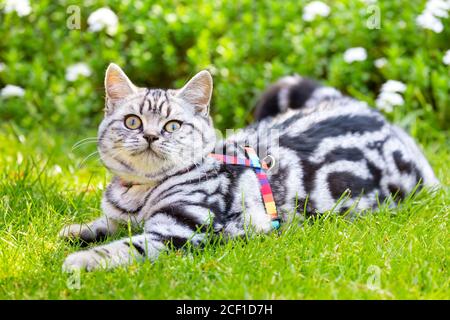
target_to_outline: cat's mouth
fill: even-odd
[[[134,156],[139,156],[146,155],[151,154],[149,155],[155,156],[161,159],[165,159],[154,149],[151,144],[148,144],[148,145],[141,149],[137,151],[132,152],[131,155]]]
[[[153,155],[154,155],[159,158],[163,159],[161,155],[153,148],[152,147],[151,145],[148,145],[146,149],[147,152]]]

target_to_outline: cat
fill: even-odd
[[[244,146],[256,148],[261,159],[270,154],[270,168],[267,173],[281,222],[289,221],[293,216],[314,215],[328,211],[361,213],[390,198],[400,199],[413,191],[417,186],[435,186],[438,182],[429,164],[412,139],[401,129],[388,123],[381,114],[364,103],[343,95],[337,90],[297,76],[284,77],[264,94],[255,111],[256,122],[222,140],[218,139],[209,112],[213,83],[209,71],[201,71],[179,90],[148,89],[136,87],[116,64],[110,64],[106,71],[105,84],[106,95],[105,114],[98,131],[98,149],[102,162],[115,175],[103,195],[102,204],[103,216],[89,224],[67,226],[61,230],[60,237],[73,239],[77,238],[87,243],[113,235],[128,222],[143,227],[143,233],[72,253],[64,261],[63,270],[83,269],[89,271],[128,265],[134,261],[155,260],[160,252],[170,247],[181,248],[187,243],[202,245],[212,233],[228,238],[243,236],[248,232],[267,233],[272,230],[271,218],[266,212],[255,168],[225,164],[209,155],[214,152],[246,158]]]

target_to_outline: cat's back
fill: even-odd
[[[295,185],[301,195],[309,195],[314,207],[320,211],[331,209],[345,192],[349,193],[353,200],[348,201],[344,208],[355,203],[359,209],[374,207],[388,196],[395,194],[402,198],[415,189],[417,184],[434,185],[438,183],[430,166],[415,142],[403,130],[388,122],[382,114],[365,103],[343,95],[335,89],[327,87],[315,87],[307,98],[301,101],[302,105],[289,104],[295,107],[261,119],[253,132],[266,132],[276,136],[271,142],[278,145],[271,150],[277,157],[279,171],[273,174],[274,185],[284,184],[277,179],[282,180],[289,176],[301,181],[301,185],[292,180],[288,181],[283,191],[290,193],[288,184]],[[308,88],[312,87],[308,81]]]

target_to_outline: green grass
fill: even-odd
[[[0,0],[0,64],[0,89],[9,84],[24,87],[25,96],[17,98],[0,98],[0,299],[50,298],[306,298],[450,299],[449,250],[450,120],[449,68],[443,61],[450,38],[450,18],[441,18],[445,29],[439,34],[419,27],[415,19],[425,9],[426,0],[400,1],[380,0],[376,2],[381,14],[380,28],[367,29],[369,15],[367,1],[325,1],[330,7],[330,15],[308,22],[301,19],[307,1],[243,0],[238,1],[170,0],[160,4],[150,1],[95,0],[89,1],[46,0],[31,1],[32,13],[24,17],[3,12]],[[64,224],[85,222],[100,215],[101,192],[110,177],[94,158],[83,161],[96,148],[89,144],[72,151],[74,142],[94,135],[104,107],[103,76],[109,62],[119,63],[137,85],[151,87],[181,87],[187,79],[203,68],[209,69],[214,76],[213,117],[218,129],[239,128],[252,121],[252,106],[268,84],[287,74],[297,73],[317,79],[373,106],[383,83],[390,79],[404,82],[407,88],[403,95],[405,102],[385,117],[403,127],[422,143],[427,156],[444,187],[434,195],[422,193],[395,210],[384,210],[352,222],[335,216],[307,222],[304,227],[285,225],[281,235],[262,236],[248,241],[236,240],[220,246],[208,246],[204,251],[168,252],[153,264],[134,265],[127,269],[81,275],[81,289],[69,289],[61,267],[64,257],[79,248],[59,240],[57,234]],[[119,16],[119,28],[116,35],[89,32],[87,20],[93,11],[107,5]],[[65,78],[67,67],[79,62],[87,63],[93,75],[70,82]],[[367,60],[348,64],[342,57],[350,47],[365,47]],[[80,8],[80,29],[67,29],[67,7],[74,4]],[[378,69],[373,63],[380,58],[386,59],[386,65]],[[372,285],[374,274],[379,274],[379,286]]]
[[[284,225],[281,235],[274,234],[247,240],[235,240],[222,245],[208,246],[203,250],[173,251],[164,254],[153,264],[149,262],[115,270],[80,274],[80,289],[71,289],[67,286],[68,276],[60,271],[65,255],[80,249],[57,238],[58,230],[67,223],[86,221],[100,215],[99,204],[103,187],[108,180],[108,175],[96,160],[90,160],[80,167],[81,160],[95,148],[91,145],[72,151],[71,146],[78,140],[96,134],[92,131],[81,134],[52,133],[34,130],[25,135],[16,126],[3,126],[0,132],[0,165],[2,169],[0,187],[0,299],[169,299],[370,299],[450,299],[449,248],[449,192],[447,186],[432,195],[422,192],[416,197],[405,202],[400,209],[392,210],[385,209],[350,222],[344,218],[331,216],[309,221],[301,228],[296,224]],[[448,145],[428,143],[425,150],[442,183],[449,186],[450,155]]]

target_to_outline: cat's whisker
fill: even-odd
[[[80,169],[82,166],[87,160],[96,155],[99,154],[99,151],[94,151],[83,159],[78,166]]]
[[[72,146],[72,150],[76,149],[79,145],[85,143],[83,142],[94,141],[98,141],[98,138],[96,137],[87,137],[89,138],[85,138],[78,141]]]
[[[90,136],[92,137],[88,137],[81,139],[74,144],[75,145],[80,142],[82,142],[88,140],[96,139],[99,137],[95,136]]]
[[[78,149],[86,145],[95,143],[95,145],[98,141],[96,140],[94,141],[86,141],[81,143],[74,147],[73,146],[71,150],[74,151],[77,149]]]
[[[99,150],[95,150],[97,151],[92,152],[81,161],[78,166],[80,168],[91,158],[97,155],[100,155],[100,151]],[[114,155],[108,155],[112,158],[114,158],[122,151],[126,149],[120,147]],[[77,146],[77,148],[84,144],[89,143],[85,141]],[[97,157],[96,161],[100,161],[101,159],[101,157]],[[96,140],[95,142],[97,142]]]

